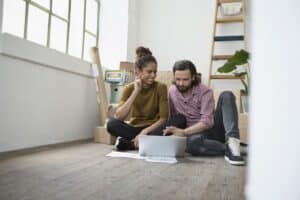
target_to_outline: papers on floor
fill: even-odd
[[[109,153],[105,156],[112,157],[130,158],[135,159],[144,159],[144,160],[149,162],[164,163],[173,164],[178,162],[178,160],[174,157],[155,157],[157,156],[145,157],[141,156],[137,153],[121,152],[115,151],[113,151]]]
[[[121,157],[126,158],[141,159],[145,159],[145,158],[141,156],[137,153],[121,152],[115,151],[113,151],[109,153],[105,156],[112,157]]]
[[[174,157],[158,157],[152,156],[150,157],[146,157],[145,160],[149,162],[152,162],[165,163],[173,164],[178,162],[176,158]]]

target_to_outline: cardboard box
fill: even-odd
[[[116,138],[113,136],[112,136],[107,132],[106,127],[102,126],[98,126],[100,127],[96,127],[95,130],[94,141],[97,143],[101,143],[111,145],[115,144]]]
[[[239,113],[239,123],[240,135],[240,139],[242,143],[247,144],[248,144],[248,113]]]
[[[171,86],[174,79],[173,78],[173,72],[171,71],[159,71],[157,74],[156,80],[158,81],[166,84],[168,88]]]
[[[134,63],[125,61],[121,61],[120,64],[120,70],[131,71],[129,72],[134,72]]]

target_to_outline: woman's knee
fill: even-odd
[[[111,118],[107,123],[106,128],[107,126],[107,130],[110,134],[114,135],[115,130],[117,130],[123,122],[120,120],[113,118]]]

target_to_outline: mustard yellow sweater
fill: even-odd
[[[136,127],[148,126],[152,124],[161,118],[168,118],[168,106],[167,91],[167,87],[165,84],[155,81],[153,85],[149,88],[143,88],[137,96],[133,103],[132,107],[130,111],[130,117],[129,124]],[[124,104],[130,96],[134,89],[134,83],[126,85],[123,89],[120,101],[118,107]]]

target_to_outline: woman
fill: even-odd
[[[136,77],[134,82],[124,87],[122,95],[114,116],[115,118],[110,120],[107,125],[107,129],[110,134],[117,137],[116,146],[117,150],[130,150],[138,148],[138,138],[142,135],[162,135],[162,127],[166,122],[168,118],[168,109],[167,88],[165,84],[155,81],[157,70],[157,62],[151,51],[147,48],[143,47],[138,47],[136,51],[137,56],[135,64],[135,73]],[[129,113],[131,117],[128,124],[124,122]]]

